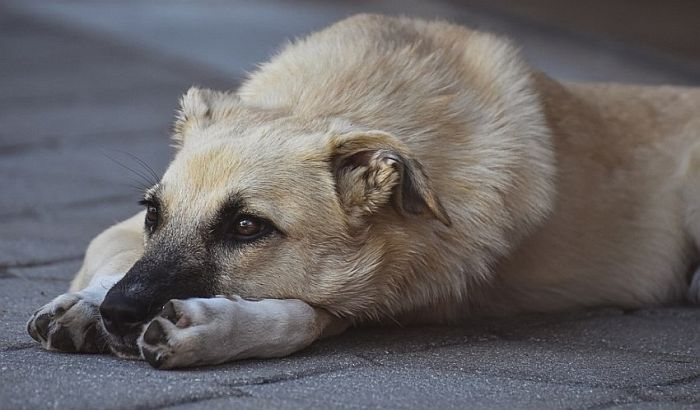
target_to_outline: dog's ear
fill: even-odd
[[[432,187],[427,175],[418,160],[413,157],[402,143],[389,134],[379,131],[354,132],[334,137],[332,141],[332,166],[338,193],[341,203],[351,217],[360,218],[364,215],[374,213],[389,203],[402,215],[427,214],[437,219],[448,227],[451,223],[450,219]]]
[[[180,106],[177,112],[176,120],[173,129],[173,140],[178,147],[183,146],[189,132],[195,129],[203,129],[209,126],[214,120],[227,114],[234,105],[238,104],[238,98],[236,94],[229,92],[223,92],[207,89],[203,89],[195,87],[191,87],[180,99]]]

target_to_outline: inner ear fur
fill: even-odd
[[[355,217],[373,213],[390,203],[398,213],[405,216],[425,214],[434,217],[447,226],[451,225],[450,219],[431,185],[429,179],[420,163],[401,142],[388,133],[377,131],[354,132],[333,138],[332,146],[332,165],[339,197],[347,212]]]
[[[176,119],[173,129],[173,139],[176,145],[180,146],[184,145],[188,131],[195,129],[203,129],[209,126],[213,121],[226,115],[238,104],[239,98],[234,92],[225,92],[195,87],[191,87],[180,99],[180,106],[177,112]]]

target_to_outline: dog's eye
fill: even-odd
[[[158,223],[159,219],[159,214],[158,209],[155,205],[149,204],[146,208],[145,224],[146,228],[152,231]]]
[[[256,239],[270,232],[270,225],[261,219],[250,215],[241,215],[236,218],[233,225],[231,234],[235,240],[246,241]]]

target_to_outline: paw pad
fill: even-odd
[[[152,345],[163,344],[167,343],[166,333],[162,325],[158,320],[153,320],[148,326],[144,333],[143,338],[145,342]]]
[[[65,327],[59,327],[51,336],[51,343],[52,347],[61,351],[66,352],[72,353],[77,352],[77,349],[72,338],[69,328]]]

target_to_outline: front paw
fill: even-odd
[[[199,329],[194,329],[201,323],[194,323],[195,316],[203,316],[196,312],[199,308],[195,299],[188,300],[170,300],[163,308],[160,314],[149,323],[138,342],[142,356],[154,367],[158,369],[167,369],[195,365],[198,340],[197,334]],[[198,317],[196,322],[205,322],[206,317]]]
[[[41,343],[42,347],[48,350],[67,352],[97,353],[108,351],[102,327],[100,323],[99,308],[99,301],[93,300],[89,297],[80,293],[65,293],[35,312],[27,324],[27,330],[31,337]]]
[[[227,359],[226,350],[226,337],[230,329],[230,321],[235,318],[236,301],[223,298],[213,298],[205,299],[196,298],[184,300],[170,300],[163,308],[160,314],[151,321],[137,342],[142,355],[156,369],[166,369],[219,363]]]

